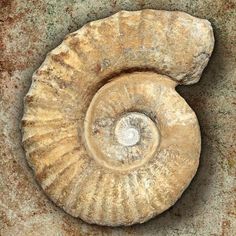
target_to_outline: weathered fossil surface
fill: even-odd
[[[135,12],[122,11],[108,18],[90,23],[79,30],[67,36],[61,45],[49,53],[44,63],[34,75],[32,85],[25,99],[25,110],[22,122],[23,141],[27,159],[44,191],[54,202],[70,214],[91,223],[106,225],[128,225],[145,221],[167,209],[176,202],[193,177],[198,167],[200,151],[200,134],[197,119],[194,113],[184,100],[175,90],[177,84],[191,84],[197,82],[210,57],[214,43],[212,29],[208,21],[196,18],[181,12],[144,10]]]

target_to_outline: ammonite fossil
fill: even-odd
[[[133,12],[123,11],[104,19],[89,23],[77,31],[68,35],[58,47],[49,53],[41,67],[34,73],[31,87],[25,98],[25,108],[22,122],[23,142],[27,159],[35,174],[37,180],[50,199],[72,216],[82,218],[85,222],[114,226],[141,223],[164,211],[174,204],[189,184],[196,172],[199,161],[201,140],[198,122],[195,114],[185,101],[175,90],[176,85],[197,83],[208,61],[214,45],[214,39],[211,24],[206,20],[195,18],[185,13],[151,10],[144,10]]]

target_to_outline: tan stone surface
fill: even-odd
[[[235,55],[236,51],[235,36],[235,1],[228,0],[176,1],[147,0],[141,1],[124,0],[118,1],[94,0],[84,1],[56,1],[42,0],[34,1],[16,0],[8,1],[2,0],[0,10],[0,39],[1,43],[0,72],[0,189],[0,235],[123,235],[137,235],[141,236],[166,235],[235,235],[235,166],[235,121],[234,88],[236,67]],[[38,68],[44,59],[47,52],[54,48],[61,42],[65,35],[81,27],[86,22],[108,16],[122,9],[131,10],[137,10],[143,8],[150,8],[168,10],[179,10],[187,12],[195,16],[208,19],[213,25],[216,42],[214,53],[199,83],[190,87],[186,86],[178,86],[177,91],[181,94],[196,113],[201,127],[202,141],[202,149],[199,169],[194,179],[179,201],[166,212],[144,224],[121,228],[100,227],[89,225],[82,221],[74,218],[57,207],[49,200],[38,186],[33,177],[31,169],[27,165],[21,145],[21,138],[19,126],[23,111],[23,98],[27,92],[31,81],[33,71]]]

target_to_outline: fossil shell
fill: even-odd
[[[164,211],[174,204],[189,184],[197,169],[199,161],[201,140],[198,122],[195,114],[185,101],[175,90],[176,84],[191,84],[197,82],[210,57],[214,43],[212,29],[208,21],[193,17],[185,13],[149,10],[132,12],[122,11],[110,17],[87,24],[79,30],[67,36],[62,44],[48,54],[45,61],[33,76],[32,85],[25,99],[25,108],[22,123],[23,142],[27,159],[35,174],[36,178],[48,196],[68,213],[75,217],[79,217],[87,222],[111,226],[141,223]]]

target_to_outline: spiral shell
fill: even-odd
[[[210,57],[214,42],[212,29],[208,21],[193,17],[185,13],[149,10],[132,12],[122,11],[110,17],[87,24],[79,30],[67,36],[62,44],[48,54],[44,62],[34,75],[31,87],[25,98],[25,108],[22,123],[23,143],[27,159],[35,174],[36,178],[48,196],[68,213],[75,217],[79,217],[89,223],[114,226],[141,223],[164,211],[174,204],[189,184],[196,172],[199,161],[201,140],[198,122],[195,114],[185,101],[175,90],[176,84],[191,84],[197,82]]]

